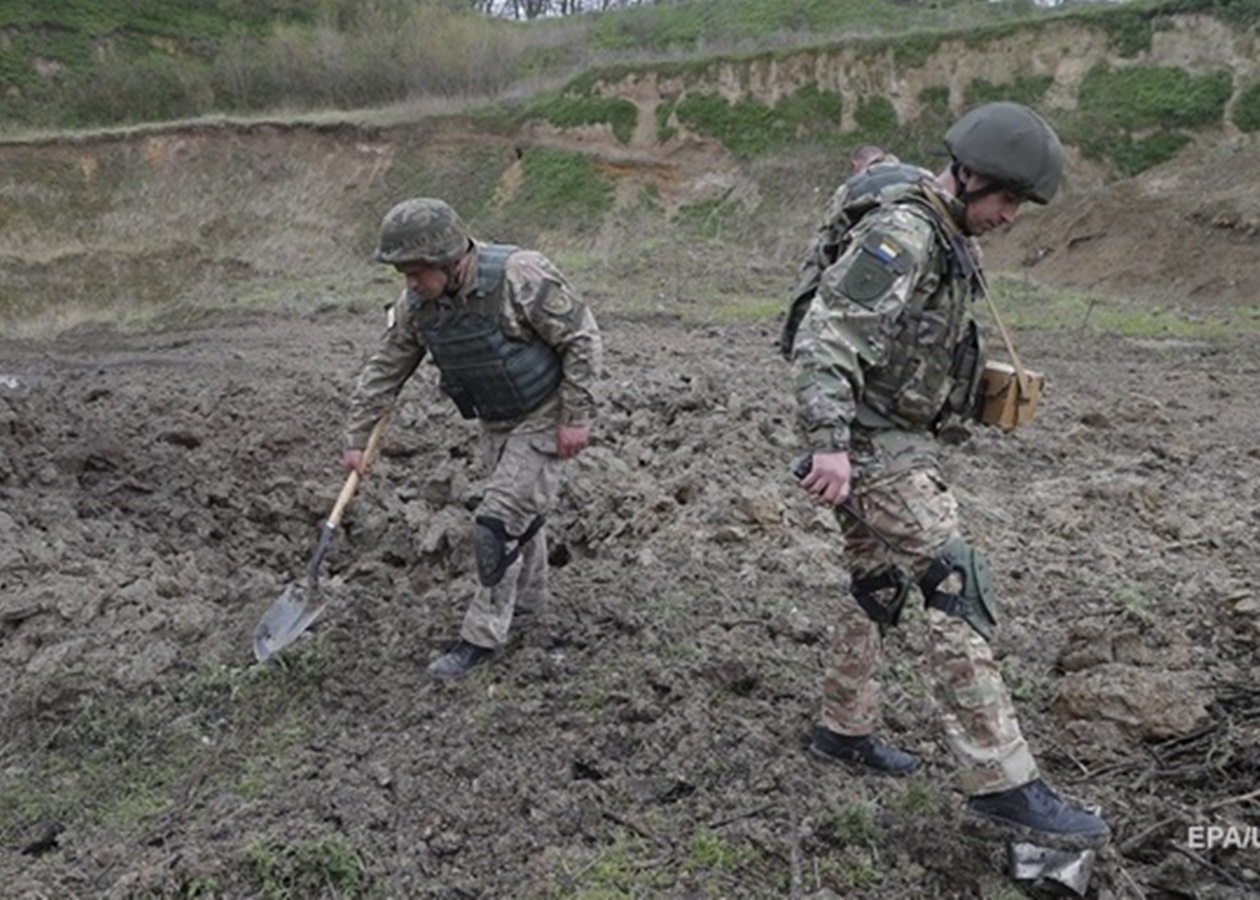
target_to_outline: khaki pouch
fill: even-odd
[[[1044,375],[1025,369],[1022,389],[1020,380],[1014,366],[1001,361],[987,361],[981,376],[980,403],[977,413],[977,419],[984,424],[996,425],[1006,430],[1011,430],[1033,420],[1044,383]]]

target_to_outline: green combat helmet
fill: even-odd
[[[468,249],[470,238],[465,225],[452,207],[442,200],[433,198],[413,198],[398,203],[386,214],[382,222],[378,247],[374,258],[379,262],[393,264],[420,262],[442,267],[452,264],[463,256]]]
[[[968,111],[949,129],[945,137],[945,144],[956,161],[976,173],[987,177],[1026,196],[1038,204],[1047,204],[1057,192],[1063,169],[1064,156],[1062,146],[1053,128],[1036,113],[1027,107],[1013,102],[991,102]]]

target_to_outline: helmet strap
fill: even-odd
[[[443,269],[447,277],[446,295],[451,296],[457,295],[464,281],[463,275],[467,272],[470,253],[467,248],[464,253],[456,260],[446,265]]]
[[[952,159],[950,167],[950,171],[957,186],[956,199],[965,206],[984,197],[1003,189],[1004,185],[1000,182],[991,179],[986,186],[976,190],[970,190],[966,187],[961,174],[963,166],[957,159]],[[968,169],[967,171],[974,175],[977,174]]]

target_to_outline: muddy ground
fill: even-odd
[[[299,577],[340,485],[338,427],[349,387],[380,326],[372,304],[326,307],[301,318],[262,314],[216,318],[196,328],[128,336],[89,328],[51,340],[0,345],[0,883],[10,897],[1020,897],[1003,873],[1001,850],[965,832],[950,760],[933,721],[915,619],[889,639],[887,734],[925,756],[926,770],[905,782],[855,776],[806,753],[829,621],[845,597],[834,521],[807,503],[786,472],[797,446],[774,323],[706,326],[599,309],[609,353],[593,447],[574,463],[550,533],[555,601],[492,665],[453,685],[427,680],[423,667],[454,638],[472,581],[467,516],[480,488],[473,431],[437,393],[427,366],[407,388],[379,465],[358,493],[325,566],[326,616],[273,667],[253,664],[250,631],[289,579]],[[1003,598],[998,650],[1030,741],[1053,785],[1103,807],[1116,832],[1090,888],[1095,896],[1248,897],[1260,895],[1260,848],[1191,849],[1189,825],[1260,825],[1260,684],[1255,677],[1260,618],[1255,576],[1260,472],[1257,341],[1138,340],[1073,330],[1021,335],[1022,354],[1049,385],[1036,421],[1012,435],[975,427],[948,454],[971,539],[989,553]]]

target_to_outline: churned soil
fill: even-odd
[[[461,682],[434,683],[423,668],[454,639],[473,580],[467,530],[480,485],[475,433],[438,394],[427,365],[405,389],[381,459],[356,496],[324,567],[324,617],[273,666],[254,665],[249,636],[260,615],[303,568],[344,477],[337,465],[339,427],[350,385],[378,332],[375,314],[329,306],[306,315],[226,315],[190,329],[131,335],[87,329],[40,342],[0,344],[0,880],[10,897],[303,896],[474,897],[1006,897],[1001,847],[969,835],[933,710],[915,615],[888,639],[886,733],[926,758],[924,772],[902,782],[855,775],[807,753],[829,625],[847,595],[834,518],[808,503],[787,472],[796,444],[786,366],[773,349],[773,323],[701,326],[664,316],[627,318],[597,307],[609,352],[593,446],[572,465],[551,529],[552,607],[516,627],[507,652]],[[946,458],[970,538],[989,555],[1002,599],[997,650],[1028,736],[1051,784],[1104,810],[1116,832],[1090,887],[1096,896],[1245,897],[1260,893],[1260,848],[1190,848],[1190,825],[1255,826],[1260,819],[1260,686],[1255,677],[1260,618],[1255,584],[1260,452],[1256,341],[1134,340],[1086,330],[1021,334],[1023,358],[1047,378],[1036,421],[1010,434],[975,426],[953,434]]]

